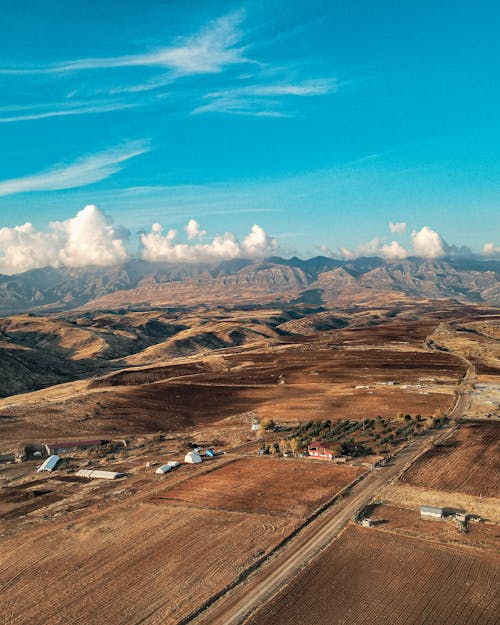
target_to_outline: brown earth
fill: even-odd
[[[200,508],[259,514],[283,515],[304,518],[336,494],[362,473],[361,469],[350,466],[334,466],[308,460],[262,458],[245,458],[221,466],[212,471],[186,480],[156,495],[150,502],[160,505],[171,504]]]
[[[350,526],[342,535],[259,612],[247,621],[248,625],[280,625],[292,622],[313,625],[367,625],[375,623],[418,625],[429,623],[433,625],[493,625],[499,613],[500,603],[496,589],[500,568],[500,557],[494,554],[476,553],[432,544],[427,541],[402,536],[392,533]]]
[[[131,625],[140,623],[155,624],[173,624],[238,575],[241,569],[252,563],[257,554],[272,547],[292,529],[290,519],[261,515],[142,504],[110,512],[99,518],[90,517],[75,523],[57,524],[29,534],[3,540],[2,553],[0,610],[5,621],[11,625],[77,624],[101,623]]]
[[[494,497],[500,497],[500,459],[498,453],[498,444],[500,433],[500,422],[474,422],[461,424],[457,432],[443,443],[432,448],[417,460],[400,478],[401,482],[415,486],[444,491],[464,493],[477,496]]]
[[[376,524],[377,529],[384,530],[418,538],[422,538],[444,544],[453,544],[460,547],[468,546],[472,548],[496,551],[500,535],[500,528],[496,525],[488,523],[477,523],[472,521],[468,522],[466,534],[460,533],[452,517],[437,521],[425,519],[421,519],[419,510],[405,508],[383,504],[377,505],[372,513],[367,516]]]

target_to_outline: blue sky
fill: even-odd
[[[179,230],[176,241],[183,242],[185,222],[194,218],[207,233],[192,238],[198,246],[229,230],[241,241],[257,222],[286,254],[345,253],[380,252],[381,246],[394,240],[411,253],[417,249],[412,232],[427,227],[439,235],[442,249],[464,244],[477,253],[489,241],[498,252],[500,172],[498,150],[500,135],[498,2],[399,1],[264,2],[148,1],[139,7],[137,2],[106,0],[28,2],[23,0],[2,6],[0,136],[0,224],[12,247],[0,239],[0,256],[37,238],[18,240],[4,231],[31,221],[34,230],[46,232],[49,222],[70,220],[87,205],[95,205],[115,224],[129,229],[128,251],[139,247],[141,232],[149,232],[154,222]],[[408,224],[391,232],[388,222]]]

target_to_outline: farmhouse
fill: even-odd
[[[315,441],[308,444],[308,451],[309,455],[313,457],[331,460],[335,457],[336,445],[333,443]]]
[[[440,519],[444,518],[445,514],[444,513],[444,509],[439,507],[427,506],[420,506],[420,514],[422,519]]]
[[[37,470],[37,472],[43,472],[45,471],[52,472],[60,461],[60,457],[57,455],[50,455]]]
[[[88,449],[101,446],[104,442],[101,440],[87,440],[83,441],[67,441],[55,443],[47,443],[46,448],[47,454],[69,453],[69,452]]]
[[[196,451],[191,451],[186,454],[184,459],[185,463],[194,464],[203,462],[202,461],[200,454]]]

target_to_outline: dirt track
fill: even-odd
[[[247,582],[238,587],[197,618],[182,621],[183,623],[192,622],[198,625],[237,625],[255,608],[262,605],[326,546],[327,546],[355,513],[367,503],[378,489],[397,475],[405,465],[418,455],[430,441],[432,434],[427,434],[418,439],[396,457],[392,463],[382,468],[377,469],[352,488],[351,494],[326,512],[308,526],[289,546],[284,549],[264,568],[249,578]]]

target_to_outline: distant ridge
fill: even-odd
[[[500,304],[500,260],[450,259],[428,260],[416,258],[388,262],[378,257],[367,257],[350,260],[341,260],[320,256],[305,260],[295,257],[288,259],[274,256],[258,262],[247,259],[237,259],[211,264],[173,263],[150,263],[140,260],[131,260],[119,266],[103,268],[58,268],[46,267],[11,276],[0,275],[0,314],[7,314],[43,310],[69,310],[80,307],[93,308],[109,308],[132,305],[188,305],[228,301],[234,298],[238,301],[262,298],[264,302],[277,297],[284,302],[301,298],[303,292],[315,290],[315,297],[328,301],[389,293],[420,298],[451,298],[461,301]]]

